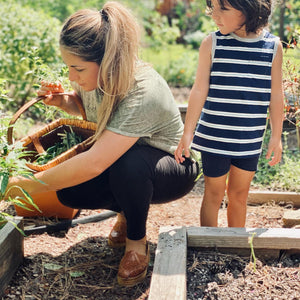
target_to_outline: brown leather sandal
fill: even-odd
[[[108,238],[108,245],[113,248],[117,248],[124,247],[126,244],[127,230],[127,226],[126,222],[123,222],[117,221],[111,231]]]
[[[140,282],[143,281],[146,276],[150,258],[149,246],[147,242],[146,247],[146,251],[145,255],[138,254],[133,250],[126,252],[121,261],[119,267],[117,278],[119,285],[130,287],[135,285]]]

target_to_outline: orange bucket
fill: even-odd
[[[29,217],[37,217],[41,216],[48,217],[55,217],[65,219],[73,219],[77,213],[79,209],[74,209],[61,204],[57,197],[56,192],[50,191],[51,192],[46,192],[34,195],[32,198],[34,202],[38,207],[40,211],[36,210],[32,205],[26,203],[26,206],[31,210],[27,210],[19,206],[15,205],[15,209],[18,216]]]

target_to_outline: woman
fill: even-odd
[[[12,178],[9,185],[21,186],[31,195],[46,191],[57,191],[58,198],[65,205],[75,208],[94,209],[105,208],[119,212],[117,221],[108,238],[109,245],[113,247],[126,246],[125,254],[120,263],[118,274],[118,283],[125,286],[131,286],[143,280],[146,275],[149,258],[149,250],[146,239],[146,221],[150,203],[162,203],[182,197],[192,189],[198,173],[198,164],[189,159],[179,166],[173,156],[183,130],[180,114],[169,88],[161,76],[150,67],[138,60],[139,32],[137,23],[129,11],[117,2],[107,2],[101,11],[85,10],[78,11],[65,22],[60,37],[60,46],[62,58],[69,69],[69,78],[75,92],[63,96],[54,94],[58,91],[43,83],[38,95],[44,95],[46,104],[57,106],[72,114],[80,114],[73,100],[75,96],[82,101],[89,121],[93,121],[98,123],[93,146],[89,150],[35,176],[41,181],[20,178]]]

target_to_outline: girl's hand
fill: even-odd
[[[282,144],[281,139],[277,139],[271,138],[268,146],[268,150],[266,155],[266,159],[270,159],[269,164],[271,166],[275,165],[281,161],[282,153]],[[273,157],[272,155],[273,153]]]
[[[62,106],[63,99],[63,95],[54,95],[60,93],[64,93],[64,90],[60,82],[56,81],[58,82],[53,83],[45,81],[41,81],[41,87],[37,92],[38,96],[40,97],[44,97],[44,104],[60,107]]]
[[[189,149],[192,139],[193,136],[187,136],[184,134],[181,139],[174,153],[175,159],[178,162],[176,163],[181,163],[186,159],[182,156],[183,152],[185,157],[190,157],[190,151]]]

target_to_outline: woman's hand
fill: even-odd
[[[44,104],[58,107],[62,107],[63,105],[63,95],[54,95],[64,93],[64,90],[60,82],[56,82],[52,83],[47,81],[41,81],[41,87],[37,92],[37,93],[39,97],[44,97]]]

